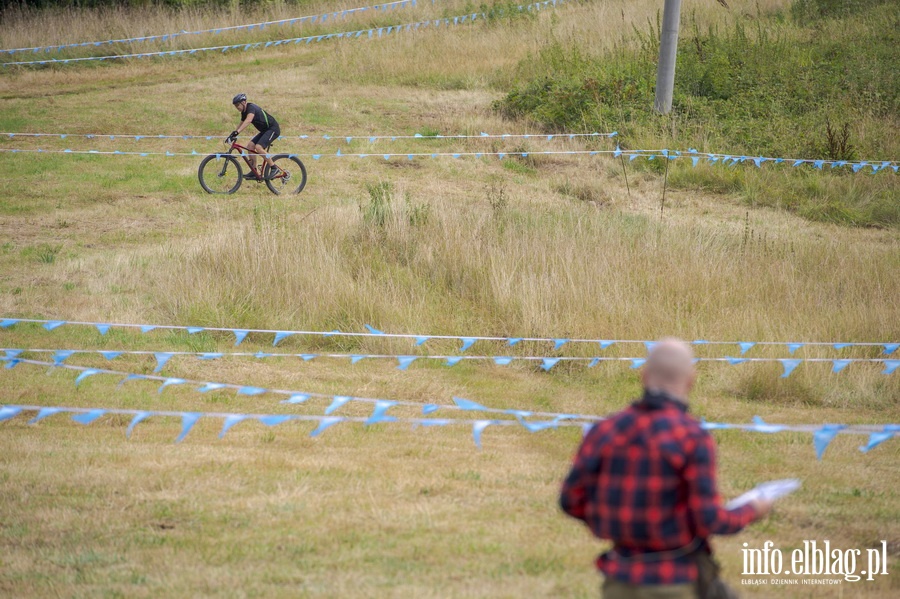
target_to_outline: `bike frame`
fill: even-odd
[[[232,141],[228,152],[228,155],[235,151],[238,151],[240,156],[245,162],[250,170],[254,175],[258,182],[264,182],[264,177],[263,176],[265,165],[265,156],[268,152],[261,154],[250,150],[246,147],[239,144],[235,141]],[[255,169],[249,160],[248,155],[252,153],[263,158],[263,167],[259,170]],[[284,177],[284,173],[274,177],[276,179]]]

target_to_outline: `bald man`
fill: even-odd
[[[603,593],[604,599],[695,599],[709,586],[709,572],[716,570],[707,538],[714,534],[734,534],[769,511],[772,503],[759,501],[726,511],[717,490],[714,440],[688,412],[688,397],[696,378],[692,351],[685,342],[667,337],[654,345],[642,370],[643,396],[626,409],[596,424],[586,435],[562,488],[560,503],[566,514],[583,521],[597,538],[613,540],[613,548],[597,557],[597,569],[604,574]]]

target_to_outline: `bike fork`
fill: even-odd
[[[218,175],[220,178],[225,176],[225,173],[227,169],[229,163],[226,159],[223,164],[222,168],[219,174]],[[230,151],[227,155],[231,155]]]

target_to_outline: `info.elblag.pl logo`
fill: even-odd
[[[879,576],[887,576],[888,548],[887,541],[881,541],[881,547],[862,549],[842,549],[833,547],[828,539],[823,542],[804,540],[802,547],[785,552],[775,547],[773,541],[766,541],[761,548],[750,548],[748,543],[742,543],[743,576],[769,576],[778,578],[742,579],[743,585],[779,584],[804,584],[827,585],[840,584],[844,582],[873,581]],[[780,578],[789,576],[803,578]]]

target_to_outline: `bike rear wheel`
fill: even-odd
[[[209,194],[231,194],[237,191],[241,185],[243,178],[242,170],[238,161],[234,156],[227,154],[212,154],[203,159],[198,170],[199,181],[203,189]]]
[[[307,182],[307,173],[304,164],[295,155],[280,154],[272,157],[272,160],[279,169],[283,172],[270,180],[269,175],[270,167],[266,166],[265,171],[265,178],[266,184],[272,193],[279,195],[284,194],[288,195],[293,194],[299,194],[304,188]]]

